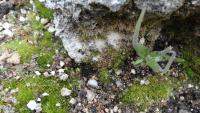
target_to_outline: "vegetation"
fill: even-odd
[[[73,87],[77,86],[78,82],[76,78],[73,78],[69,79],[69,82],[60,82],[58,81],[54,78],[47,78],[49,79],[40,76],[36,76],[26,75],[28,76],[23,76],[23,78],[21,80],[5,81],[2,82],[4,86],[10,88],[10,89],[14,89],[18,88],[18,93],[16,94],[16,98],[18,102],[15,106],[17,111],[18,112],[22,113],[26,113],[30,112],[27,107],[27,103],[31,100],[38,100],[36,99],[46,92],[50,95],[46,97],[43,97],[41,102],[42,104],[42,106],[43,112],[50,113],[56,113],[54,112],[64,113],[68,112],[70,108],[69,99],[68,97],[62,97],[60,93],[60,90],[64,87],[66,87],[70,89]],[[61,105],[61,107],[56,107],[56,103],[60,103]]]
[[[139,43],[138,39],[139,35],[139,31],[141,26],[142,21],[144,17],[145,11],[146,9],[144,8],[141,13],[137,23],[135,29],[132,42],[134,48],[136,52],[139,57],[140,58],[136,61],[132,63],[135,65],[141,64],[145,64],[149,66],[155,72],[157,72],[166,73],[169,69],[174,60],[175,60],[176,54],[173,50],[172,52],[172,47],[169,47],[165,49],[162,51],[156,52],[158,51],[151,51],[150,49]],[[168,62],[164,69],[160,66],[158,62],[165,61],[167,60],[168,60]],[[169,54],[173,54],[171,56],[167,55]]]
[[[148,79],[150,83],[147,85],[141,85],[141,84],[136,82],[131,86],[128,89],[128,90],[121,95],[121,100],[124,104],[131,105],[136,105],[139,109],[137,110],[142,111],[146,109],[152,105],[160,102],[163,100],[167,100],[174,88],[178,86],[178,84],[177,80],[173,79],[169,77],[164,79],[163,76],[156,75],[158,76],[154,76],[148,77]]]

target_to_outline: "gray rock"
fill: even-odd
[[[0,18],[4,17],[2,16],[4,15],[10,11],[10,10],[14,8],[12,3],[10,2],[2,2],[2,4],[0,0]]]
[[[145,8],[143,7],[146,7],[147,11],[150,12],[159,12],[167,14],[169,14],[175,11],[183,5],[184,1],[185,0],[136,0],[134,1],[136,5],[139,9]]]

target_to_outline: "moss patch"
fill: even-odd
[[[34,30],[42,30],[44,27],[43,23],[42,25],[41,22],[36,20],[36,16],[37,14],[33,12],[31,12],[27,15],[28,21],[29,21],[31,25]]]
[[[14,41],[11,41],[3,45],[0,45],[4,48],[5,48],[13,50],[18,52],[20,56],[21,61],[22,63],[26,63],[30,61],[32,57],[32,55],[36,54],[38,52],[38,48],[33,45],[30,44],[25,41],[16,40],[12,40]]]
[[[154,104],[161,102],[161,100],[167,100],[170,95],[170,94],[173,90],[173,88],[177,86],[178,82],[173,80],[172,78],[168,78],[168,80],[163,80],[163,76],[153,76],[148,78],[149,82],[150,80],[150,84],[146,85],[140,85],[140,83],[134,83],[130,88],[129,86],[128,91],[124,92],[121,96],[121,100],[124,104],[129,105],[137,105],[139,111],[142,111]]]
[[[110,79],[108,70],[104,69],[102,70],[100,70],[99,77],[100,82],[105,85],[109,84],[111,81],[111,79]]]
[[[42,98],[41,104],[42,102],[42,108],[44,113],[65,113],[69,111],[70,107],[69,103],[69,98],[63,97],[60,94],[60,90],[64,87],[66,87],[70,89],[76,85],[78,84],[77,79],[72,78],[68,80],[70,81],[64,82],[60,82],[52,78],[46,78],[39,76],[24,76],[23,79],[16,81],[17,80],[11,81],[3,81],[3,83],[4,87],[8,87],[12,89],[17,88],[19,89],[18,93],[16,94],[16,98],[18,102],[15,107],[16,107],[17,112],[24,113],[28,113],[31,111],[26,107],[27,103],[31,100],[36,100],[41,94],[45,92],[49,94],[49,96],[47,97]],[[58,103],[58,101],[61,105],[61,107],[56,107],[56,103]]]
[[[44,6],[46,5],[42,4],[39,0],[32,0],[34,1],[37,12],[41,17],[46,18],[50,20],[53,18],[53,12],[54,14],[53,10],[52,10],[48,8]]]

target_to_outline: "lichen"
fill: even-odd
[[[137,105],[138,110],[141,111],[145,110],[146,109],[151,106],[151,105],[160,103],[163,100],[167,100],[170,95],[175,87],[177,87],[179,82],[175,79],[169,77],[165,78],[163,78],[164,76],[157,75],[155,76],[148,77],[148,79],[150,83],[147,85],[140,85],[140,83],[136,82],[134,82],[132,86],[129,87],[127,91],[123,92],[121,96],[121,101],[126,105],[132,105],[136,107]]]

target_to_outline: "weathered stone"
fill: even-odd
[[[2,2],[2,4],[0,0],[0,18],[4,17],[2,16],[4,15],[10,11],[12,8],[13,10],[13,4],[10,2]]]

